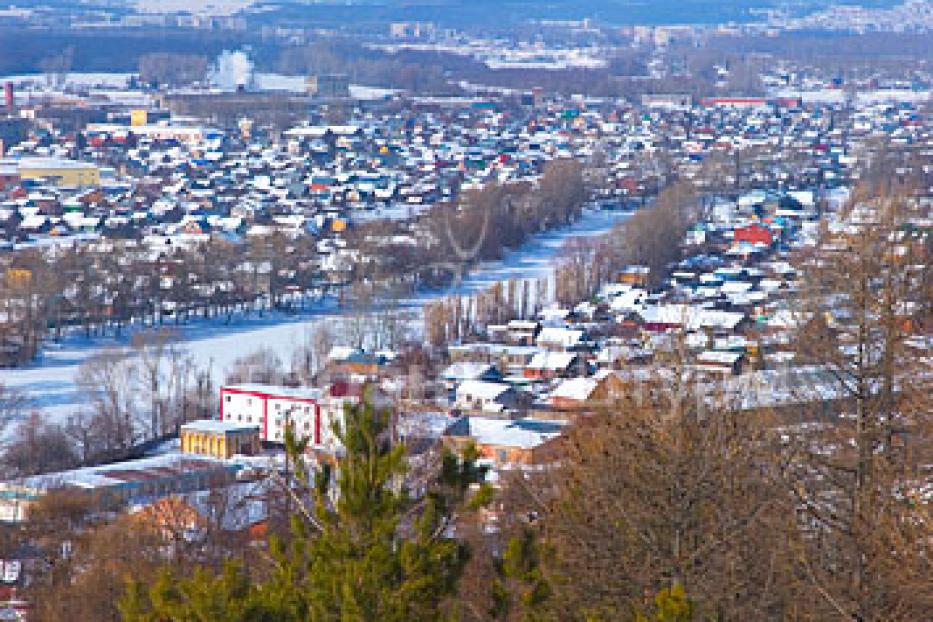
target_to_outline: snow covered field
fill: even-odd
[[[54,89],[67,88],[114,89],[105,93],[109,97],[127,96],[125,90],[135,74],[131,73],[103,72],[70,72],[63,75],[64,83],[55,85]],[[273,73],[253,72],[251,63],[246,76],[240,81],[252,83],[252,88],[262,91],[284,91],[296,93],[305,93],[307,88],[306,76],[293,76]],[[50,83],[51,77],[45,73],[12,75],[0,77],[0,83],[12,82],[17,88],[20,99],[26,96],[20,91],[24,89],[52,92],[53,87]],[[384,99],[399,92],[400,90],[352,84],[349,87],[351,98],[359,100],[377,100]],[[235,79],[226,81],[226,90],[235,89],[239,80]],[[225,54],[232,55],[237,53],[227,51]],[[134,96],[138,96],[138,91],[133,91]],[[215,65],[213,72],[218,71]]]
[[[199,368],[210,368],[215,382],[222,382],[225,372],[235,360],[262,347],[271,347],[287,365],[294,350],[312,334],[321,321],[333,322],[339,311],[332,303],[315,311],[297,315],[278,313],[265,313],[263,317],[236,318],[229,326],[217,321],[196,320],[179,328],[183,344]],[[37,410],[50,419],[62,421],[81,407],[84,399],[77,389],[75,381],[78,368],[85,359],[103,349],[127,344],[127,339],[97,338],[87,339],[81,335],[71,335],[58,344],[48,344],[38,362],[25,368],[0,370],[0,382],[25,392]],[[515,279],[549,278],[561,248],[569,238],[594,236],[606,232],[617,222],[625,218],[626,214],[615,211],[589,211],[571,226],[534,237],[520,249],[510,254],[503,260],[482,265],[456,287],[423,293],[411,302],[417,310],[426,302],[455,293],[468,294],[482,291],[497,282]]]
[[[255,4],[257,0],[137,0],[134,5],[139,13],[165,14],[188,13],[194,15],[216,17],[226,17],[235,15]]]

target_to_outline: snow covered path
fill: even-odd
[[[237,317],[229,325],[217,320],[194,320],[178,327],[182,343],[198,368],[210,368],[215,382],[222,382],[225,372],[235,360],[262,347],[271,347],[286,365],[290,362],[293,351],[310,336],[321,321],[333,321],[340,312],[332,303],[316,310],[294,315],[275,312],[263,316]],[[39,359],[31,366],[10,370],[0,370],[0,382],[25,392],[37,410],[50,419],[62,421],[79,408],[85,400],[76,387],[77,371],[82,362],[92,355],[106,348],[125,345],[129,339],[97,338],[88,339],[80,335],[69,335],[59,344],[48,344]],[[608,231],[613,225],[627,216],[621,211],[588,211],[574,225],[537,236],[502,260],[481,265],[457,287],[421,293],[413,302],[419,311],[424,303],[455,293],[467,294],[482,291],[495,283],[515,279],[531,279],[549,277],[562,246],[569,238],[594,236]]]

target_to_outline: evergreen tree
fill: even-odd
[[[390,412],[378,410],[368,403],[346,410],[344,427],[336,430],[346,450],[337,475],[338,494],[330,494],[328,470],[319,471],[312,487],[300,483],[310,481],[301,455],[306,442],[287,434],[286,449],[296,465],[296,484],[288,488],[297,509],[292,518],[291,539],[287,542],[273,538],[270,543],[275,568],[264,581],[253,581],[242,567],[230,563],[219,577],[201,570],[186,579],[166,570],[154,586],[131,583],[120,606],[127,622],[226,620],[247,622],[271,620],[281,621],[398,622],[446,620],[454,616],[446,602],[455,592],[469,550],[452,536],[458,513],[488,501],[489,490],[481,486],[479,494],[470,495],[471,485],[483,479],[484,471],[475,465],[476,449],[468,449],[462,457],[445,452],[425,495],[415,499],[408,495],[405,484],[406,464],[404,446],[390,442]]]
[[[520,533],[509,540],[498,567],[498,575],[492,585],[493,606],[490,615],[495,619],[519,619],[525,622],[537,622],[551,619],[546,607],[552,594],[551,588],[543,574],[541,566],[542,546],[534,532],[526,526]]]

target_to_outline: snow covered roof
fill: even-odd
[[[221,391],[228,391],[257,394],[270,397],[320,400],[323,396],[323,390],[318,388],[294,388],[279,386],[250,383],[228,385],[223,387]]]
[[[97,169],[96,165],[91,163],[65,159],[48,157],[28,157],[19,159],[11,159],[0,161],[0,165],[11,166],[15,166],[21,169]]]
[[[578,401],[584,401],[588,399],[598,385],[598,381],[594,378],[584,377],[565,379],[550,393],[551,400],[557,398]]]
[[[457,396],[463,395],[486,400],[494,400],[511,389],[509,385],[500,383],[488,382],[476,380],[466,380],[459,385],[457,389]]]
[[[208,457],[177,453],[170,453],[147,458],[28,477],[1,484],[0,488],[39,491],[53,490],[63,488],[93,489],[107,487],[132,488],[141,483],[161,478],[166,479],[192,474],[198,471],[213,470],[220,468],[238,469],[237,463]]]
[[[495,369],[491,364],[479,362],[459,362],[450,365],[443,372],[442,377],[446,380],[476,380],[482,378]]]
[[[732,330],[745,318],[745,313],[708,309],[686,305],[671,304],[647,307],[638,312],[645,323],[659,323],[685,326],[689,330],[694,330],[705,327]]]
[[[739,352],[712,350],[708,350],[700,353],[697,357],[698,362],[705,364],[726,365],[733,365],[742,358],[743,353]]]
[[[560,346],[566,348],[579,344],[583,339],[584,332],[583,330],[549,326],[542,329],[537,338],[538,344],[551,344]]]
[[[529,368],[556,371],[564,370],[573,362],[576,357],[575,353],[563,352],[540,351],[533,356],[528,366]]]
[[[439,438],[457,419],[453,418],[445,412],[404,412],[399,413],[396,424],[396,431],[402,439],[415,437],[426,438]]]
[[[229,421],[203,419],[186,423],[181,426],[181,432],[198,432],[214,434],[223,434],[258,430],[258,426],[252,425],[237,424]]]
[[[524,449],[533,449],[559,436],[566,425],[565,421],[542,420],[529,418],[514,420],[468,416],[464,416],[448,429],[448,436],[468,436],[474,439],[479,445],[493,445],[513,447]]]
[[[815,366],[800,367],[754,371],[727,379],[723,386],[723,395],[727,400],[731,399],[736,408],[745,409],[775,407],[812,402],[828,401],[842,399],[847,396],[845,388],[836,376],[828,369]]]

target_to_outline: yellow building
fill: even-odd
[[[25,158],[7,163],[16,165],[20,179],[29,180],[43,180],[57,186],[70,187],[78,187],[96,185],[100,184],[100,169],[92,163],[52,158]]]
[[[146,125],[148,122],[148,114],[147,110],[143,109],[135,109],[130,112],[130,122],[131,126],[136,127]]]
[[[182,425],[180,432],[181,448],[183,453],[203,455],[221,459],[228,459],[235,455],[254,455],[260,453],[260,439],[258,426],[235,424],[227,421],[207,420],[199,420]]]

